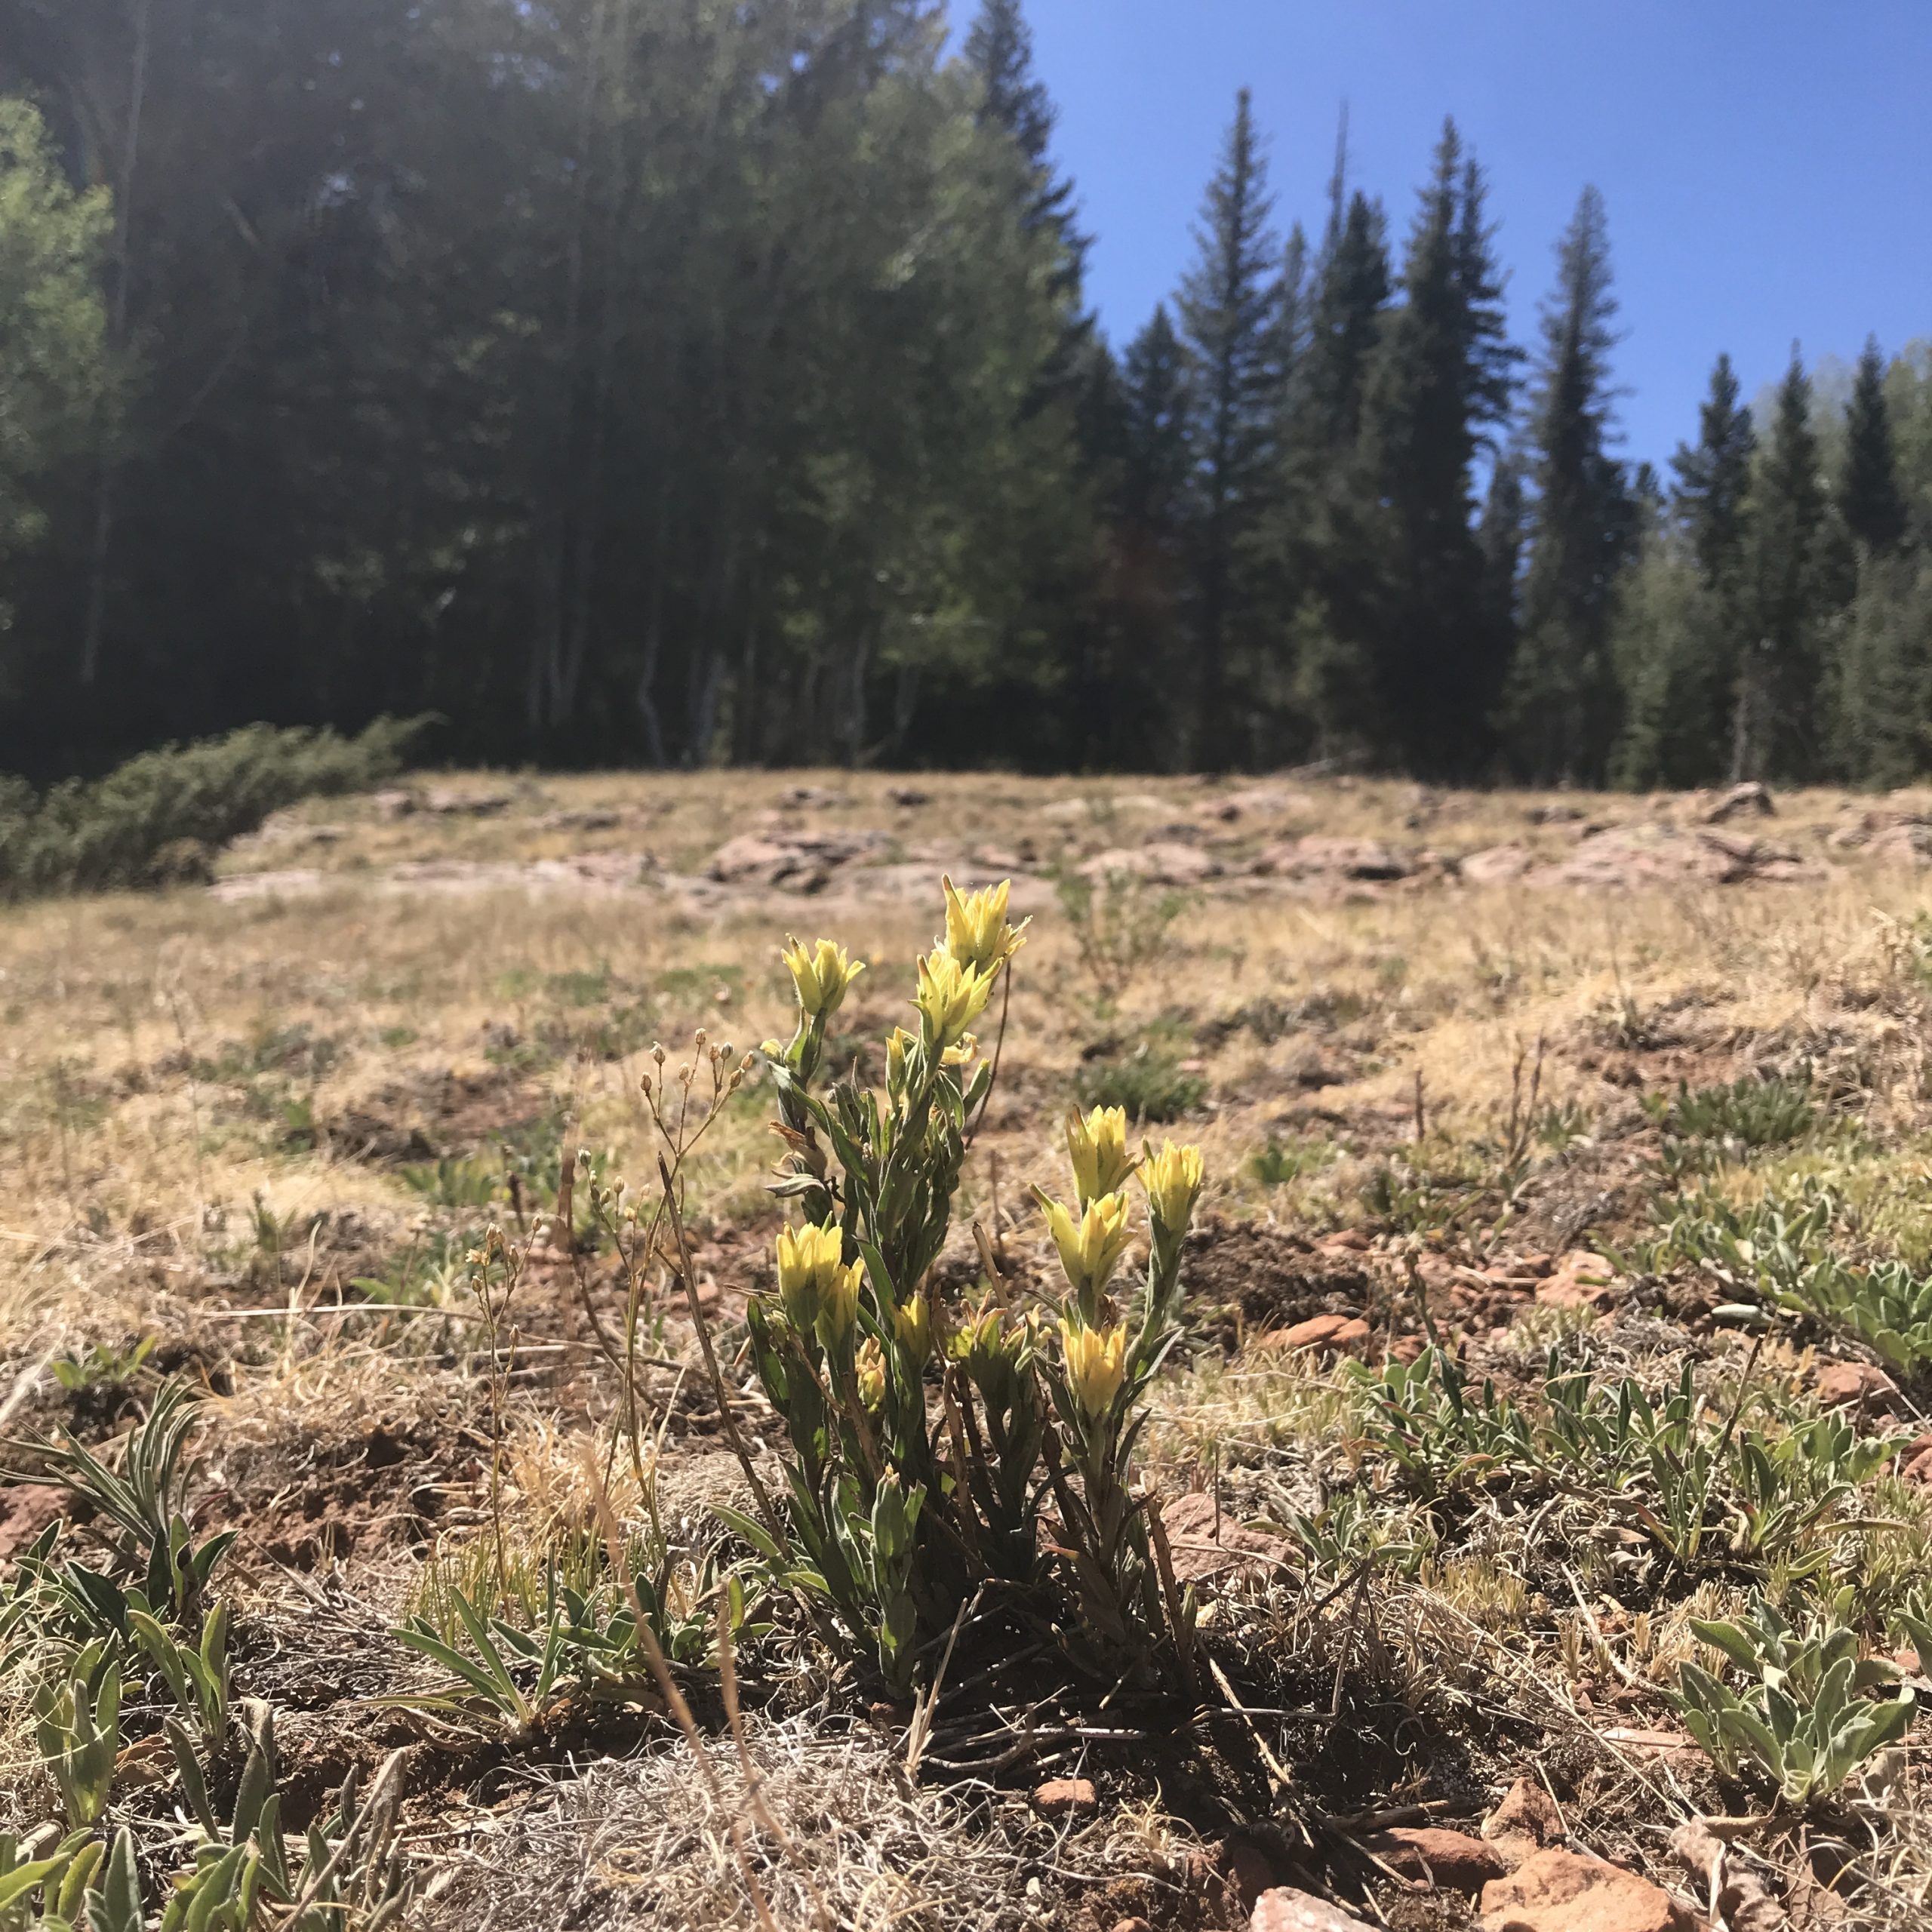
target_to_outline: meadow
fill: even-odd
[[[832,772],[520,777],[431,774],[287,808],[155,891],[39,898],[0,913],[0,1926],[760,1926],[1221,1928],[1299,1924],[1563,1932],[1924,1925],[1932,1897],[1932,795],[1468,793],[1347,777],[1096,780]],[[817,1272],[777,1237],[838,1217],[844,1232]]]

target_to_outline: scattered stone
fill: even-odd
[[[1152,1932],[1149,1922],[1143,1918],[1136,1916],[1118,1920],[1111,1929],[1111,1932]]]
[[[1482,1932],[1692,1932],[1692,1918],[1662,1887],[1619,1866],[1559,1848],[1542,1850],[1525,1861],[1513,1875],[1487,1883],[1480,1897]]]
[[[392,821],[411,815],[419,808],[419,801],[415,793],[409,789],[397,788],[380,791],[371,795],[371,802],[380,819]]]
[[[1574,1249],[1561,1257],[1552,1272],[1535,1287],[1535,1297],[1539,1304],[1558,1307],[1598,1307],[1614,1299],[1623,1286],[1614,1263],[1604,1257],[1587,1251]]]
[[[1379,841],[1311,833],[1296,839],[1278,842],[1264,849],[1253,868],[1258,875],[1291,878],[1327,875],[1362,881],[1395,881],[1409,877],[1415,869],[1410,860]]]
[[[779,802],[782,807],[795,810],[838,809],[851,803],[848,796],[826,788],[801,784],[792,786],[780,795]]]
[[[1033,1806],[1044,1817],[1058,1818],[1093,1811],[1097,1808],[1097,1795],[1092,1781],[1084,1778],[1057,1778],[1047,1780],[1037,1787],[1032,1795]]]
[[[1254,1903],[1249,1932],[1368,1932],[1364,1921],[1327,1902],[1305,1891],[1291,1887],[1272,1887],[1262,1892]]]
[[[1544,1786],[1538,1780],[1522,1777],[1515,1781],[1499,1804],[1484,1819],[1481,1827],[1482,1838],[1493,1843],[1512,1870],[1540,1850],[1561,1843],[1567,1835],[1559,1810]]]
[[[903,808],[913,808],[929,802],[931,794],[915,786],[899,786],[889,788],[887,795],[891,803]]]
[[[1906,1479],[1932,1487],[1932,1433],[1924,1433],[1918,1437],[1900,1453],[1901,1472]]]
[[[1875,1364],[1847,1361],[1822,1364],[1814,1376],[1814,1389],[1821,1403],[1828,1407],[1855,1405],[1862,1409],[1883,1412],[1897,1407],[1900,1392],[1893,1380]]]
[[[1528,808],[1525,814],[1526,820],[1532,825],[1545,825],[1576,823],[1582,820],[1586,815],[1581,808],[1572,804],[1558,802]]]
[[[1407,1878],[1474,1896],[1489,1881],[1506,1876],[1512,1866],[1498,1845],[1450,1829],[1432,1827],[1392,1827],[1364,1841],[1364,1847],[1391,1869]]]
[[[1708,825],[1722,824],[1735,817],[1750,816],[1763,817],[1775,816],[1775,807],[1767,787],[1761,781],[1749,781],[1734,786],[1701,813],[1702,822]]]
[[[1163,839],[1137,848],[1112,848],[1084,862],[1078,869],[1082,876],[1099,882],[1115,877],[1138,878],[1149,883],[1189,887],[1222,875],[1223,865],[1213,855],[1191,845]]]
[[[1214,1497],[1207,1492],[1194,1492],[1161,1504],[1161,1522],[1169,1543],[1176,1580],[1181,1583],[1241,1575],[1266,1578],[1294,1571],[1294,1548],[1286,1539],[1245,1527],[1226,1513],[1217,1513]]]
[[[1468,883],[1482,885],[1512,882],[1521,878],[1531,869],[1534,862],[1532,853],[1521,844],[1508,844],[1483,849],[1464,856],[1457,864],[1458,875]]]
[[[821,890],[836,869],[883,851],[889,843],[884,834],[872,829],[766,836],[744,833],[728,841],[714,854],[706,869],[706,877],[719,883],[780,886],[793,891],[809,892]]]
[[[1309,1348],[1327,1348],[1344,1352],[1367,1339],[1370,1331],[1367,1322],[1359,1317],[1331,1313],[1310,1317],[1268,1337],[1269,1346],[1287,1352]]]

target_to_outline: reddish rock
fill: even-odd
[[[1269,1890],[1276,1886],[1280,1875],[1272,1860],[1263,1847],[1246,1837],[1234,1835],[1224,1841],[1215,1852],[1213,1869],[1229,1894],[1243,1909],[1253,1909]]]
[[[1183,1583],[1242,1574],[1266,1577],[1294,1570],[1294,1546],[1283,1538],[1244,1527],[1225,1512],[1217,1515],[1214,1496],[1198,1491],[1161,1503],[1161,1522],[1169,1543],[1176,1579]]]
[[[1044,1781],[1032,1793],[1033,1806],[1044,1817],[1063,1817],[1091,1811],[1097,1807],[1097,1796],[1092,1781],[1084,1778],[1058,1778]]]
[[[1814,1377],[1814,1389],[1821,1403],[1826,1406],[1855,1405],[1865,1409],[1885,1412],[1895,1406],[1900,1393],[1894,1380],[1875,1365],[1860,1362],[1832,1362],[1820,1366]]]
[[[1338,1314],[1324,1314],[1308,1318],[1266,1338],[1269,1346],[1286,1352],[1321,1346],[1344,1351],[1367,1340],[1370,1331],[1363,1318]]]
[[[1149,1921],[1137,1916],[1118,1919],[1111,1929],[1111,1932],[1152,1932]]]
[[[1524,1778],[1517,1780],[1498,1805],[1485,1818],[1480,1829],[1484,1839],[1494,1842],[1512,1867],[1538,1850],[1559,1843],[1566,1835],[1561,1814],[1553,1799],[1540,1781]]]
[[[29,1546],[49,1524],[66,1515],[69,1499],[66,1492],[53,1485],[23,1484],[0,1488],[0,1560],[10,1558]]]
[[[1906,1479],[1932,1487],[1932,1433],[1922,1434],[1901,1451],[1900,1469]]]
[[[1364,1847],[1391,1869],[1405,1878],[1442,1888],[1476,1895],[1488,1881],[1506,1876],[1512,1866],[1497,1844],[1448,1829],[1431,1827],[1393,1827],[1364,1841]]]
[[[1574,1250],[1562,1257],[1551,1274],[1535,1287],[1536,1299],[1540,1304],[1561,1307],[1598,1307],[1614,1299],[1622,1287],[1614,1264],[1606,1258],[1586,1251]]]
[[[1274,1887],[1263,1892],[1254,1903],[1249,1932],[1368,1932],[1362,1920],[1306,1891],[1288,1887]]]
[[[1651,1881],[1622,1868],[1561,1848],[1537,1852],[1509,1876],[1491,1881],[1484,1887],[1480,1899],[1482,1932],[1692,1932],[1694,1920],[1666,1892]]]

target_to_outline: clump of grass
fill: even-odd
[[[383,718],[351,740],[329,730],[278,729],[263,724],[245,727],[222,738],[168,747],[135,757],[97,781],[67,780],[38,796],[22,780],[0,779],[0,899],[158,885],[205,873],[213,851],[260,826],[272,812],[305,798],[365,790],[394,775],[423,721]]]
[[[1198,1109],[1207,1096],[1208,1082],[1203,1076],[1187,1070],[1177,1057],[1146,1041],[1132,1052],[1098,1060],[1082,1068],[1075,1076],[1075,1091],[1083,1106],[1121,1107],[1133,1121],[1172,1122]]]

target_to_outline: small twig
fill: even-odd
[[[1209,1669],[1232,1710],[1241,1718],[1262,1758],[1273,1790],[1278,1793],[1292,1789],[1293,1778],[1269,1747],[1254,1720],[1254,1715],[1246,1709],[1219,1663],[1211,1654],[1207,1657]]]

